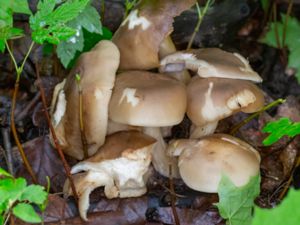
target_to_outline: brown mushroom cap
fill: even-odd
[[[187,115],[196,126],[202,126],[206,124],[218,121],[239,111],[249,113],[258,111],[264,106],[264,97],[262,91],[254,84],[248,81],[242,80],[215,78],[202,79],[198,77],[194,77],[189,84],[187,89],[188,95]]]
[[[186,147],[182,146],[183,150],[179,158],[179,168],[180,174],[184,182],[191,188],[198,191],[213,193],[217,191],[220,180],[223,174],[229,177],[234,184],[238,187],[245,185],[249,182],[250,178],[259,174],[260,162],[260,156],[256,150],[248,144],[236,138],[226,134],[212,134],[214,135],[206,136],[198,141],[192,140],[191,144],[187,144]],[[177,140],[175,145],[180,145],[181,140]]]
[[[142,0],[130,13],[115,33],[112,40],[119,48],[121,53],[120,70],[130,70],[138,69],[145,70],[157,67],[159,66],[159,62],[158,53],[161,42],[171,33],[173,29],[172,25],[174,17],[180,14],[185,10],[190,8],[197,1],[193,0],[163,0],[165,1],[157,0],[150,1],[148,0]]]
[[[64,85],[59,93],[56,105],[56,109],[51,111],[55,114],[60,116],[54,116],[52,121],[61,146],[65,153],[78,159],[83,159],[83,154],[80,129],[79,124],[79,91],[76,81],[75,74],[79,74],[81,78],[80,83],[82,90],[83,112],[83,116],[85,135],[87,142],[89,155],[94,154],[99,147],[104,143],[106,133],[108,116],[108,107],[115,78],[115,74],[119,64],[119,49],[110,41],[100,41],[91,51],[81,55],[74,68],[67,77]]]
[[[86,172],[73,175],[75,185],[79,198],[79,209],[81,217],[85,220],[87,220],[86,213],[89,207],[89,196],[92,191],[98,187],[104,186],[104,192],[107,198],[114,198],[119,197],[123,198],[130,197],[135,197],[143,195],[147,191],[145,186],[146,179],[145,174],[147,173],[151,160],[151,152],[156,139],[137,131],[121,131],[108,136],[104,145],[100,148],[96,154],[88,159],[77,164],[72,168],[71,172],[76,173],[82,171]],[[64,186],[65,197],[73,194],[72,193],[68,179]]]
[[[128,72],[125,72],[117,76],[111,100],[109,106],[109,115],[110,119],[116,122],[137,126],[154,127],[171,126],[180,123],[184,116],[186,109],[186,89],[184,85],[175,79],[163,74],[159,74],[143,71],[132,71]]]
[[[191,50],[179,52],[170,55],[161,60],[160,65],[161,63],[160,71],[163,72],[171,71],[175,69],[181,70],[185,68],[195,71],[199,76],[204,78],[211,77],[215,77],[235,79],[250,80],[256,82],[262,82],[262,78],[251,68],[248,62],[244,57],[237,53],[233,53],[227,52],[217,48],[202,48],[204,49]]]

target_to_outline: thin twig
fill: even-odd
[[[58,153],[62,161],[65,171],[70,183],[74,198],[78,203],[78,196],[75,185],[70,172],[70,167],[67,162],[65,158],[62,150],[60,146],[54,129],[51,122],[50,117],[47,110],[47,105],[44,90],[40,77],[39,72],[38,64],[36,63],[35,62],[35,66],[37,78],[38,82],[37,82],[41,95],[41,99],[43,104],[44,110],[43,110],[52,135],[55,146]]]
[[[231,129],[230,134],[233,135],[243,126],[249,122],[253,119],[258,116],[263,112],[269,109],[285,102],[287,100],[283,99],[277,99],[277,100],[272,102],[264,107],[262,109],[246,118],[236,125]]]
[[[1,134],[2,132],[4,146],[5,152],[5,157],[7,166],[9,173],[13,175],[14,177],[13,163],[12,150],[11,143],[10,141],[8,128],[1,128]]]
[[[11,113],[10,120],[11,126],[11,130],[15,141],[22,159],[26,169],[32,178],[33,182],[37,184],[37,180],[32,168],[28,161],[23,148],[19,139],[18,136],[15,125],[14,110],[15,112],[16,101],[19,88],[19,84],[20,78],[22,72],[26,61],[33,48],[34,44],[33,42],[31,43],[28,51],[25,56],[21,65],[19,68],[14,57],[7,42],[7,40],[5,43],[10,56],[12,61],[13,61],[17,74],[17,78],[16,78],[14,91],[12,100]]]
[[[34,97],[26,106],[20,113],[16,115],[15,120],[17,122],[21,120],[26,117],[31,108],[39,101],[40,97],[40,92],[38,92]]]
[[[276,44],[278,49],[281,49],[280,36],[279,38],[278,26],[276,20],[277,22],[277,5],[275,1],[273,4],[273,16],[274,26],[275,34]]]
[[[209,7],[210,7],[211,3],[212,0],[207,0],[207,1],[204,8],[202,14],[201,11],[200,7],[198,3],[198,1],[196,4],[198,16],[198,20],[194,30],[188,44],[187,49],[188,51],[191,48],[194,41],[195,37],[199,30],[201,24],[205,15],[206,14]]]
[[[174,219],[176,225],[180,225],[180,221],[178,216],[175,203],[176,201],[176,196],[173,194],[171,194],[171,208],[173,213]],[[175,193],[173,179],[172,169],[172,165],[170,162],[169,167],[169,179],[170,191],[171,193]]]
[[[289,16],[290,16],[293,5],[293,0],[289,0],[288,8],[287,11],[284,23],[283,30],[282,45],[283,49],[285,45],[286,36],[287,28]]]

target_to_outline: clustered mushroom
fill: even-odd
[[[252,70],[247,60],[237,53],[230,53],[217,48],[197,49],[177,52],[171,38],[173,17],[192,6],[197,1],[193,0],[183,1],[179,0],[153,1],[141,0],[124,21],[114,35],[112,41],[101,41],[89,52],[82,55],[68,77],[55,88],[52,106],[52,121],[60,143],[65,153],[79,160],[83,160],[82,141],[80,137],[78,106],[78,92],[74,75],[78,73],[81,75],[84,106],[83,117],[90,158],[80,162],[72,168],[75,185],[78,192],[80,214],[83,219],[88,220],[86,215],[89,205],[89,194],[97,187],[104,186],[104,192],[107,198],[140,196],[146,192],[147,172],[151,161],[156,171],[167,178],[170,174],[174,177],[183,179],[187,186],[198,191],[209,192],[216,192],[222,174],[227,175],[236,186],[244,186],[251,177],[259,173],[260,156],[256,150],[245,142],[226,134],[213,134],[219,121],[240,111],[247,113],[258,111],[263,107],[264,101],[263,93],[253,82],[262,82],[260,76]],[[193,123],[189,139],[171,140],[169,144],[165,142],[161,130],[182,123],[185,113]],[[72,194],[69,183],[65,183],[64,192],[67,196]],[[158,68],[160,73],[145,70]],[[187,70],[196,73],[191,79]],[[121,71],[115,78],[117,68]]]

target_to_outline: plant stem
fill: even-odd
[[[253,119],[258,116],[263,112],[269,109],[285,102],[287,100],[281,98],[274,101],[267,105],[257,112],[251,115],[236,125],[231,129],[230,134],[233,135],[243,126],[249,122]]]
[[[293,0],[289,0],[288,8],[287,11],[284,23],[283,30],[282,46],[284,49],[286,37],[287,27],[289,16],[290,16],[293,5]]]
[[[78,91],[79,97],[79,117],[80,129],[82,145],[83,149],[84,159],[87,159],[88,157],[87,140],[85,134],[84,124],[83,117],[83,101],[82,90],[80,82],[80,80],[77,80]]]
[[[278,49],[281,49],[280,37],[279,36],[277,22],[276,23],[277,19],[277,4],[275,1],[273,4],[273,9],[272,7],[273,14],[274,26],[275,34],[276,44]]]
[[[31,166],[28,161],[23,148],[18,137],[17,131],[15,125],[14,114],[19,86],[20,77],[23,70],[24,65],[29,55],[32,50],[34,43],[32,42],[26,55],[21,65],[21,67],[18,67],[15,59],[11,51],[7,42],[5,42],[7,49],[14,64],[17,73],[17,77],[15,82],[15,86],[12,100],[11,113],[10,120],[12,133],[17,146],[22,159],[26,169],[32,178],[32,179],[34,183],[38,183],[35,175]]]
[[[204,8],[202,14],[201,11],[200,7],[198,3],[198,1],[196,4],[198,16],[198,20],[195,28],[190,39],[188,44],[187,49],[188,51],[191,48],[194,41],[195,37],[199,30],[201,24],[205,15],[206,14],[208,9],[211,4],[211,1],[213,0],[207,0],[207,1]]]
[[[56,149],[62,161],[65,171],[70,183],[74,198],[76,198],[75,199],[77,203],[79,198],[78,196],[75,185],[70,172],[70,167],[67,162],[65,158],[62,150],[60,146],[54,129],[51,122],[50,117],[47,110],[47,105],[44,90],[40,77],[39,73],[39,69],[37,64],[35,64],[39,90],[40,90],[42,102],[43,103],[44,113],[51,132]]]
[[[173,167],[172,169],[172,165],[170,162],[169,167],[169,181],[170,189],[171,195],[170,193],[171,199],[171,208],[173,213],[174,219],[176,225],[180,225],[180,221],[176,210],[176,204],[175,206],[176,199],[176,195],[172,194],[175,193],[173,179],[172,171]]]

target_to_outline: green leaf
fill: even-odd
[[[4,224],[4,219],[2,215],[0,215],[0,223],[1,225]]]
[[[26,0],[16,0],[12,1],[13,3],[13,11],[16,13],[21,13],[30,15],[31,13],[30,8],[29,10],[28,1]]]
[[[13,178],[14,177],[2,168],[0,166],[0,175]]]
[[[47,42],[54,44],[58,44],[61,40],[62,41],[66,40],[75,34],[76,30],[72,28],[67,26],[66,23],[70,21],[79,15],[84,9],[89,1],[90,0],[69,0],[65,2],[55,9],[56,0],[41,0],[38,5],[38,10],[36,14],[30,17],[30,26],[32,30],[32,39],[36,42],[40,44]]]
[[[0,179],[0,203],[2,203],[9,200],[9,204],[11,205],[12,204],[20,198],[22,194],[26,187],[26,181],[24,178],[10,179],[12,178],[7,178],[5,179]]]
[[[60,43],[57,48],[57,53],[63,65],[67,68],[72,60],[74,60],[78,53],[83,53],[84,43],[83,28],[89,32],[93,35],[97,34],[98,35],[102,35],[102,26],[100,20],[100,16],[94,7],[87,5],[85,9],[80,13],[80,15],[73,20],[68,23],[67,25],[77,31],[75,35],[74,35],[66,41]]]
[[[263,144],[267,146],[268,145],[270,145],[276,142],[281,138],[286,135],[289,137],[293,137],[299,134],[300,134],[300,122],[296,122],[294,123],[288,118],[283,117],[276,121],[274,121],[267,123],[265,127],[261,130],[264,132],[269,133],[271,134],[265,139],[264,138]]]
[[[26,200],[32,203],[39,204],[43,204],[47,198],[47,192],[45,191],[43,186],[37,185],[30,185],[26,187],[21,196],[19,200],[21,201],[25,201]]]
[[[262,209],[258,207],[255,207],[254,215],[254,219],[253,220],[252,225],[294,225],[299,224],[300,218],[300,209],[299,205],[300,199],[300,191],[297,191],[291,188],[287,196],[280,205],[272,209]]]
[[[218,207],[220,215],[227,220],[226,225],[250,225],[252,218],[252,210],[254,206],[254,199],[259,195],[260,189],[260,177],[259,175],[252,177],[248,183],[244,186],[240,187],[236,187],[228,177],[223,175],[218,188],[219,202],[215,205]]]
[[[33,223],[39,223],[42,221],[38,214],[36,213],[34,209],[30,204],[22,203],[18,203],[12,210],[14,215],[22,220],[26,222]]]
[[[265,12],[267,12],[270,2],[269,0],[262,0],[260,1],[262,6],[262,7]]]
[[[288,21],[286,27],[286,33],[285,44],[288,48],[290,52],[288,59],[288,66],[293,68],[297,70],[296,75],[299,83],[300,81],[300,65],[299,61],[300,53],[300,39],[299,35],[300,31],[300,24],[299,22],[296,18],[288,16]],[[269,31],[266,34],[260,41],[268,45],[276,48],[281,47],[282,47],[283,35],[284,26],[286,18],[286,14],[281,14],[281,21],[277,22],[272,22],[269,27]],[[276,39],[276,28],[277,30],[278,38],[279,42],[279,47]]]

